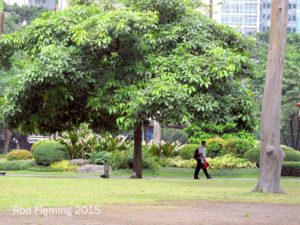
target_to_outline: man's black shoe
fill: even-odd
[[[196,180],[201,178],[194,178]]]
[[[208,179],[212,179],[212,177],[210,176],[208,177],[206,178]]]

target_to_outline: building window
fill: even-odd
[[[245,4],[244,7],[244,13],[249,14],[257,14],[257,5],[255,4]]]
[[[245,16],[244,24],[250,26],[256,26],[257,24],[257,17],[255,16]]]
[[[256,30],[254,29],[245,29],[244,34],[246,36],[252,36],[256,34]]]

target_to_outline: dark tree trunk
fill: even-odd
[[[300,150],[300,145],[299,140],[300,142],[299,138],[300,140],[300,120],[299,119],[297,120],[298,124],[297,135],[295,149]]]
[[[284,156],[284,154],[280,147],[280,121],[281,101],[282,85],[284,62],[284,55],[286,40],[288,0],[272,0],[272,14],[269,44],[267,69],[262,108],[261,131],[261,141],[260,164],[260,172],[258,184],[254,191],[263,192],[278,193],[283,192],[280,186],[281,169]]]
[[[12,137],[12,132],[8,129],[4,129],[3,131],[4,141],[3,148],[3,152],[4,154],[8,153],[9,149],[10,142]]]
[[[134,133],[134,151],[133,168],[133,173],[132,178],[142,178],[142,129],[141,125],[138,125],[135,130]]]
[[[295,148],[294,136],[293,123],[294,118],[294,114],[291,114],[290,117],[289,126],[290,124],[291,141],[292,147]]]

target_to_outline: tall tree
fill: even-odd
[[[163,124],[174,123],[186,123],[192,121],[211,121],[222,124],[229,122],[234,124],[240,129],[251,129],[253,125],[253,117],[251,109],[252,95],[242,84],[242,80],[253,75],[249,57],[247,40],[233,30],[217,24],[193,9],[193,3],[188,0],[170,0],[166,1],[148,0],[135,1],[131,0],[117,9],[107,9],[96,6],[74,6],[60,12],[43,14],[42,18],[35,21],[21,33],[7,36],[0,41],[0,49],[8,46],[19,49],[30,57],[31,63],[18,77],[6,96],[7,101],[2,110],[3,121],[10,127],[20,127],[28,131],[46,131],[51,132],[59,130],[72,129],[75,125],[85,121],[96,127],[107,129],[123,128],[135,130],[134,177],[142,178],[141,126],[150,118]]]
[[[274,0],[272,3],[272,12],[270,36],[269,41],[268,60],[266,77],[262,109],[261,130],[261,142],[260,165],[260,174],[258,183],[255,190],[261,192],[268,192],[277,193],[282,192],[280,185],[281,168],[284,154],[280,147],[280,115],[281,101],[282,83],[284,63],[284,55],[286,40],[287,18],[288,0]]]

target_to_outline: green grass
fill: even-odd
[[[186,178],[189,177],[193,177],[194,169],[174,168],[160,168],[159,170],[155,171],[144,169],[143,174],[144,177],[171,177],[175,178],[180,177]],[[236,178],[234,177],[245,178],[258,178],[258,169],[225,169],[223,170],[209,170],[210,174],[215,177],[229,177]],[[74,172],[63,172],[57,171],[48,167],[37,166],[27,170],[13,171],[8,171],[9,175],[10,174],[45,175],[68,176],[82,176],[86,174],[82,174]],[[132,173],[132,169],[121,169],[112,172],[111,176],[122,176],[129,177]],[[201,171],[200,176],[204,177],[203,171]],[[87,174],[88,175],[100,175],[95,173],[93,174]]]
[[[15,206],[22,207],[46,206],[50,207],[88,205],[95,205],[137,203],[156,203],[162,201],[176,201],[193,200],[216,201],[245,202],[300,204],[300,198],[299,191],[300,189],[300,179],[296,179],[282,180],[282,187],[288,194],[271,194],[253,193],[249,191],[254,188],[257,180],[198,180],[176,179],[146,179],[142,180],[130,179],[66,179],[15,177],[0,177],[0,211],[9,210]]]
[[[194,172],[194,168],[190,169],[180,168],[165,168],[163,167],[158,170],[153,172],[154,171],[148,170],[143,170],[143,176],[160,177],[193,177]],[[243,178],[254,177],[252,178],[258,177],[258,169],[225,169],[221,170],[209,170],[210,175],[216,177],[236,177]],[[132,174],[132,170],[128,169],[119,169],[121,170],[114,171],[113,175],[116,176],[129,176]],[[200,171],[200,177],[205,177],[203,171]]]

